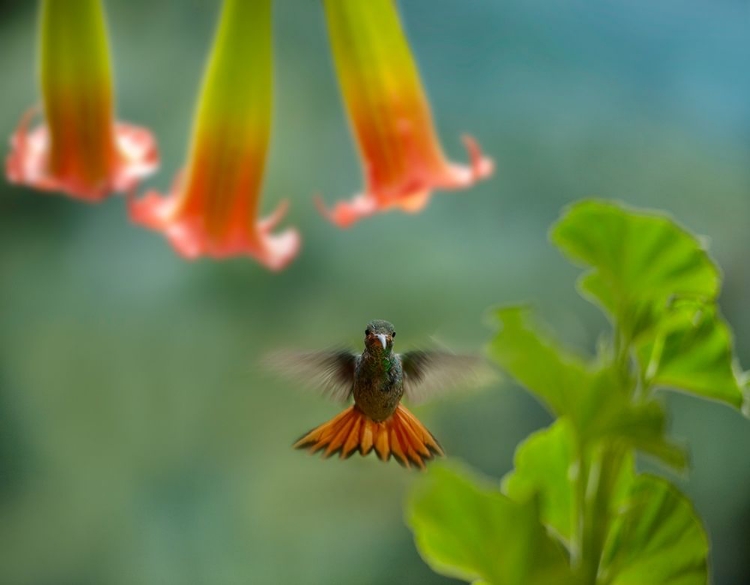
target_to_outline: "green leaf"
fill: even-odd
[[[651,454],[672,466],[683,469],[686,465],[686,457],[683,449],[668,442],[665,437],[666,427],[664,408],[655,401],[632,403],[634,380],[625,379],[611,367],[595,367],[567,351],[538,331],[530,321],[529,310],[523,307],[511,307],[497,310],[495,314],[501,327],[490,344],[490,355],[514,378],[528,389],[556,415],[570,419],[580,441],[586,443],[604,439],[620,442]]]
[[[688,499],[666,480],[649,474],[636,476],[623,512],[615,522],[608,536],[602,559],[599,582],[614,585],[641,585],[645,583],[658,583],[662,585],[705,585],[708,579],[707,560],[709,547],[707,537],[701,523]]]
[[[585,457],[585,465],[590,465],[592,458],[603,443],[596,443],[583,454],[576,444],[575,432],[569,420],[562,418],[549,427],[532,435],[517,448],[514,460],[514,470],[503,478],[502,487],[505,494],[517,501],[524,501],[535,495],[539,497],[541,521],[570,547],[575,520],[574,485],[581,466],[578,457]],[[606,504],[608,508],[595,511],[597,516],[606,526],[606,516],[615,515],[624,494],[629,491],[634,472],[632,455],[626,451],[620,463],[612,469],[601,463],[597,464],[600,474],[599,483],[611,485],[612,497]],[[657,450],[650,443],[646,431],[643,441],[649,452]],[[638,440],[625,441],[626,449],[633,446]],[[679,452],[677,463],[684,464],[684,456]],[[650,442],[658,445],[664,440],[660,437]],[[613,473],[613,477],[602,477],[602,473]],[[625,433],[614,433],[621,438]],[[638,436],[637,430],[633,435]]]
[[[635,476],[632,456],[626,454],[615,466],[607,466],[610,455],[603,459],[593,450],[589,456],[597,459],[599,490],[606,488],[607,497],[586,502],[585,512],[603,529],[602,537],[605,542],[598,582],[614,585],[641,585],[645,583],[657,583],[667,585],[706,584],[707,541],[701,525],[688,500],[665,480],[647,474]],[[577,470],[573,431],[568,421],[561,419],[547,429],[534,434],[518,448],[515,458],[515,469],[503,479],[503,490],[514,500],[525,501],[536,495],[539,501],[541,519],[571,547],[576,514],[575,485]],[[593,461],[587,457],[586,466]]]
[[[436,465],[416,485],[407,504],[407,522],[414,533],[417,547],[425,560],[436,572],[468,581],[480,580],[493,585],[541,585],[551,583],[567,584],[573,581],[562,547],[549,536],[539,521],[537,503],[535,498],[521,503],[511,500],[494,487],[480,480],[466,469],[454,466]]]
[[[709,302],[715,300],[719,293],[720,281],[719,271],[698,239],[668,216],[633,210],[618,204],[597,200],[587,200],[570,206],[551,231],[551,239],[570,260],[590,268],[580,281],[580,287],[588,296],[597,302],[623,327],[627,327],[632,340],[658,321],[673,299],[686,298]]]
[[[490,354],[501,367],[531,392],[556,415],[560,416],[574,409],[582,390],[582,385],[591,385],[594,378],[594,374],[583,359],[565,350],[546,335],[539,332],[536,326],[531,323],[529,308],[516,306],[498,309],[495,314],[500,327],[490,345]]]
[[[574,463],[577,458],[575,451],[575,433],[568,419],[560,419],[548,428],[533,434],[520,444],[516,451],[514,459],[514,470],[504,477],[502,483],[502,491],[515,501],[526,501],[538,494],[541,520],[569,545],[574,525],[573,483],[576,470]]]
[[[701,397],[725,402],[737,408],[741,407],[743,401],[742,376],[734,356],[732,334],[728,326],[712,306],[693,306],[678,311],[680,319],[675,318],[670,326],[658,332],[638,347],[638,356],[646,381],[656,386],[685,390]]]
[[[718,314],[716,301],[720,288],[720,273],[699,239],[667,216],[633,210],[610,202],[591,200],[572,205],[553,228],[550,238],[571,260],[591,268],[580,280],[580,287],[587,296],[598,302],[613,319],[623,337],[622,341],[633,345],[644,380],[649,384],[684,390],[705,398],[723,401],[737,408],[742,407],[743,395],[741,376],[734,355],[731,331]]]
[[[627,447],[636,449],[653,456],[670,466],[683,471],[688,463],[686,452],[682,446],[673,443],[667,439],[666,413],[663,406],[655,400],[635,403],[622,394],[606,393],[607,386],[601,385],[592,389],[585,404],[585,414],[578,423],[583,443],[605,440],[619,443]]]

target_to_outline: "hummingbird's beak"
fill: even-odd
[[[386,335],[382,334],[377,334],[376,336],[380,341],[382,345],[383,349],[386,349],[387,345]]]

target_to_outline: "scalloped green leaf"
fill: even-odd
[[[550,238],[570,260],[591,269],[580,279],[580,287],[585,294],[599,304],[623,327],[628,326],[633,339],[654,325],[675,298],[686,298],[709,302],[717,298],[720,287],[720,274],[701,241],[667,215],[634,210],[618,204],[601,200],[586,200],[570,206],[551,230]]]
[[[436,465],[416,484],[407,503],[407,522],[414,534],[417,547],[424,560],[438,573],[472,582],[478,580],[495,585],[545,585],[549,583],[572,584],[573,579],[561,545],[551,538],[539,521],[538,505],[535,498],[522,502],[515,502],[501,493],[499,489],[479,479],[467,469],[454,466]]]
[[[536,325],[531,323],[531,311],[525,306],[504,307],[494,311],[499,328],[489,347],[491,357],[506,371],[540,400],[553,413],[560,416],[570,411],[577,402],[583,385],[592,385],[594,375],[583,359],[565,350],[545,333],[541,333]]]
[[[709,256],[702,242],[668,216],[634,210],[618,204],[596,200],[590,200],[571,205],[551,231],[551,239],[570,259],[589,268],[579,282],[581,290],[605,309],[627,341],[633,344],[645,380],[659,386],[683,390],[704,398],[722,401],[737,408],[743,404],[742,376],[735,361],[731,331],[719,315],[716,303],[721,281],[719,269]]]
[[[514,458],[514,469],[503,478],[501,490],[512,499],[518,501],[526,501],[537,495],[539,499],[541,521],[554,531],[565,543],[570,543],[574,522],[573,485],[572,481],[576,471],[574,464],[576,458],[574,429],[567,419],[559,419],[555,423],[546,429],[534,433],[518,446]]]
[[[664,331],[660,330],[638,347],[637,354],[646,379],[655,386],[684,390],[704,398],[725,402],[737,408],[741,408],[743,400],[743,376],[734,357],[732,331],[712,306],[697,306],[682,311],[682,320],[675,319]]]
[[[603,554],[598,582],[614,585],[641,585],[645,583],[658,583],[662,585],[705,585],[708,580],[708,559],[709,545],[705,531],[690,501],[666,480],[649,474],[638,475],[632,486],[622,514],[616,519],[609,533]]]

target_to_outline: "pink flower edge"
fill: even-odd
[[[49,148],[49,133],[44,123],[30,130],[31,123],[39,108],[35,107],[28,110],[22,117],[16,130],[10,138],[11,150],[6,159],[6,176],[9,182],[28,186],[41,191],[59,191],[86,202],[98,202],[106,198],[111,192],[127,192],[135,188],[140,181],[157,170],[159,163],[159,155],[156,142],[151,132],[145,128],[125,123],[115,123],[115,138],[119,159],[118,164],[112,175],[100,184],[93,186],[83,184],[78,181],[52,175],[48,171],[47,164]]]
[[[272,214],[258,221],[256,237],[250,237],[246,229],[235,229],[217,243],[208,233],[200,215],[179,214],[177,192],[173,187],[172,193],[165,196],[155,191],[149,191],[141,199],[131,199],[129,203],[130,218],[133,222],[163,233],[178,254],[184,258],[194,260],[205,256],[217,259],[223,259],[239,256],[247,256],[253,258],[272,271],[281,271],[298,255],[301,245],[300,235],[295,228],[288,228],[279,233],[271,233],[281,221],[288,210],[288,201],[282,201]]]
[[[321,214],[334,224],[341,228],[348,228],[358,221],[381,212],[398,209],[408,213],[418,213],[427,206],[433,189],[454,190],[467,188],[479,181],[490,177],[494,171],[494,161],[484,155],[477,141],[469,135],[464,135],[462,138],[469,155],[469,165],[446,163],[441,172],[435,175],[430,175],[422,171],[421,165],[417,168],[416,176],[405,184],[402,192],[394,197],[382,198],[371,192],[357,194],[351,200],[337,202],[332,209],[327,209],[320,196],[314,197],[314,203]]]

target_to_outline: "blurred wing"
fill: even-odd
[[[281,351],[270,354],[265,360],[266,365],[279,373],[312,389],[320,392],[339,402],[346,402],[352,392],[357,355],[347,350],[331,350],[317,352]]]
[[[433,351],[412,351],[401,354],[402,363],[404,372],[404,396],[411,404],[417,404],[438,395],[457,389],[477,388],[489,382],[496,377],[485,360],[481,356],[455,354],[447,351],[435,350]]]

